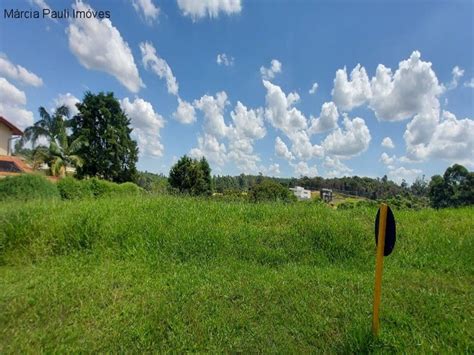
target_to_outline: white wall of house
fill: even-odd
[[[11,132],[9,128],[3,124],[1,122],[0,125],[0,155],[9,155],[9,145],[11,136]]]
[[[294,188],[290,188],[290,189],[294,194],[297,198],[302,200],[311,199],[311,191],[309,190],[304,189],[303,187],[297,186]]]

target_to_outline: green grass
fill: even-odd
[[[318,204],[252,204],[170,197],[128,197],[78,201],[47,201],[4,203],[0,207],[0,353],[21,352],[140,352],[144,351],[257,352],[418,352],[443,352],[472,353],[474,349],[474,208],[410,211],[395,211],[399,238],[393,254],[385,259],[381,315],[381,335],[376,340],[370,334],[375,254],[373,227],[375,209],[334,210]]]

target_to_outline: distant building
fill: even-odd
[[[320,191],[320,196],[321,200],[328,203],[332,201],[333,195],[333,193],[331,189],[322,188]]]
[[[303,187],[297,186],[295,187],[290,189],[299,200],[307,200],[311,199],[311,191],[309,190],[304,189]]]

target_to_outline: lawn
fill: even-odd
[[[368,208],[334,210],[318,203],[254,204],[162,196],[158,197],[101,198],[97,200],[12,202],[0,205],[0,352],[131,352],[154,351],[249,352],[454,352],[474,353],[474,208],[409,211],[395,211],[399,238],[393,253],[385,259],[381,315],[381,334],[376,340],[370,334],[375,254],[373,221],[377,210]]]

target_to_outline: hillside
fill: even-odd
[[[164,196],[144,198],[128,197],[78,201],[47,201],[3,203],[0,208],[0,352],[132,352],[153,351],[256,352],[417,352],[474,352],[474,258],[474,232],[473,208],[434,210],[430,209],[395,211],[398,225],[398,241],[393,254],[385,259],[381,317],[382,331],[379,339],[373,339],[370,332],[373,290],[375,208],[334,209],[315,203],[273,204],[250,204]]]

